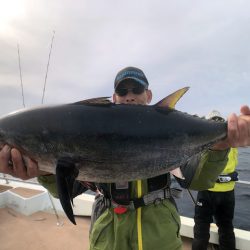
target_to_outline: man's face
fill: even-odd
[[[114,103],[119,104],[139,104],[144,105],[149,104],[152,98],[152,94],[150,90],[146,90],[145,88],[142,88],[141,84],[138,83],[132,80],[126,80],[119,84],[118,88],[117,89],[113,95],[113,99]]]

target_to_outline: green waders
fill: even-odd
[[[109,208],[104,211],[100,211],[94,216],[99,217],[97,220],[93,219],[93,225],[90,236],[90,250],[98,249],[103,250],[176,250],[182,249],[182,244],[179,231],[180,229],[180,220],[179,215],[174,205],[167,199],[158,204],[151,204],[140,208],[136,210],[129,210],[125,213],[121,214],[114,213],[113,208]],[[217,179],[218,175],[222,172],[226,165],[227,161],[228,150],[220,151],[215,151],[209,150],[196,159],[193,164],[191,160],[187,169],[193,170],[184,177],[193,181],[186,188],[190,188],[196,190],[204,190],[213,187]],[[38,181],[51,192],[54,197],[58,197],[55,182],[55,175],[49,176],[39,176]],[[132,197],[140,197],[136,191],[137,190],[134,186]],[[144,191],[141,195],[147,194],[147,190],[146,181],[144,181]]]
[[[158,204],[152,204],[141,208],[141,222],[138,221],[138,210],[129,210],[125,213],[119,214],[114,213],[113,208],[106,209],[106,210],[97,220],[94,225],[90,235],[90,250],[140,250],[151,250],[155,249],[160,250],[182,250],[182,243],[180,235],[180,217],[174,205],[167,199]],[[138,239],[138,223],[141,223],[141,234],[140,234],[142,244],[140,248],[138,244],[140,239]]]

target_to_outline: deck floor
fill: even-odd
[[[54,214],[39,212],[35,213],[30,216],[26,216],[16,212],[8,208],[0,208],[0,234],[1,250],[42,250],[62,250],[77,249],[88,250],[88,232],[90,220],[89,218],[79,217],[76,218],[77,226],[73,225],[66,217],[60,216],[60,222],[63,222],[63,226],[57,226],[57,220]]]
[[[64,223],[61,227],[57,225],[57,219],[55,215],[50,213],[40,212],[35,213],[30,216],[26,216],[16,212],[14,210],[7,208],[0,208],[0,224],[1,222],[0,230],[1,250],[43,250],[61,250],[78,249],[87,250],[89,245],[88,234],[90,219],[89,217],[76,217],[76,221],[77,225],[75,227],[65,216],[60,216],[60,222]],[[191,239],[185,238],[183,241],[183,250],[187,250],[191,249]]]

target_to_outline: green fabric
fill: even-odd
[[[217,151],[209,150],[206,152],[202,153],[200,162],[189,188],[195,190],[201,191],[202,190],[206,190],[213,187],[220,173],[222,172],[226,165],[228,160],[228,154],[229,150]]]
[[[161,250],[182,250],[182,244],[179,229],[180,231],[180,218],[176,209],[172,203],[168,200],[164,200],[163,202],[157,205],[152,204],[141,208],[142,212],[142,234],[143,250],[150,250],[154,249]],[[138,249],[137,226],[137,210],[128,211],[123,214],[115,214],[111,208],[105,211],[97,220],[94,225],[90,237],[90,250],[125,250]]]
[[[46,176],[41,176],[37,177],[38,182],[48,190],[53,197],[58,198],[58,195],[56,185],[56,180],[55,175],[44,175]]]
[[[182,244],[179,232],[180,228],[180,219],[177,211],[173,204],[168,200],[165,200],[161,203],[156,205],[152,204],[141,208],[142,217],[142,238],[143,250],[150,250],[154,249],[161,250],[178,250],[182,249]],[[97,220],[94,224],[90,236],[90,250],[125,250],[138,249],[137,222],[137,211],[128,211],[124,214],[118,215],[114,213],[112,208],[105,211]],[[198,190],[208,189],[213,186],[218,176],[223,170],[227,162],[228,151],[209,151],[202,154],[200,162],[192,182],[190,188]],[[55,178],[54,174],[49,176],[42,176],[37,179],[43,186],[47,188],[54,197],[58,197],[55,184]],[[142,194],[147,194],[147,180],[142,180]],[[131,196],[136,198],[136,182],[133,182]]]

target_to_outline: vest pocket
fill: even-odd
[[[108,227],[112,224],[113,218],[113,216],[109,210],[108,208],[96,221],[93,226],[90,236],[90,250],[99,249],[106,249],[105,246],[109,241],[109,248],[113,237],[112,228],[113,227]],[[110,241],[108,240],[109,238],[110,240]]]

